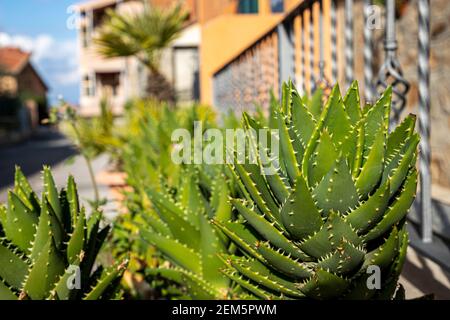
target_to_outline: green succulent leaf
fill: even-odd
[[[299,95],[297,94],[293,94],[292,101],[292,120],[293,128],[301,143],[294,143],[297,145],[302,145],[302,147],[306,147],[306,143],[309,141],[313,133],[315,125],[314,115],[311,113],[303,103]],[[303,153],[301,156],[303,157]]]
[[[335,251],[319,261],[317,265],[322,269],[331,271],[332,273],[340,275],[347,274],[357,269],[362,263],[365,255],[365,251],[355,246],[344,238],[343,238],[340,245],[338,245]]]
[[[309,186],[316,186],[333,166],[334,162],[338,155],[337,151],[327,130],[324,130],[321,134],[320,138],[317,142],[317,146],[316,150],[312,156],[309,167]]]
[[[0,204],[0,227],[0,232],[5,232],[2,230],[7,224],[7,211],[6,207],[2,204]],[[1,228],[2,227],[3,225],[3,228]]]
[[[198,229],[200,226],[200,220],[199,216],[204,213],[200,211],[205,209],[203,196],[202,195],[197,182],[194,178],[193,174],[187,173],[180,188],[181,197],[180,195],[180,203],[184,210],[186,218],[193,226],[193,227]],[[163,217],[163,220],[167,221]]]
[[[283,113],[288,116],[290,112],[292,104],[292,98],[293,84],[291,80],[290,80],[286,82],[283,82],[282,87],[281,94],[282,92],[282,105],[281,103]]]
[[[258,238],[250,229],[246,224],[238,222],[220,222],[217,220],[211,220],[228,238],[239,246],[246,253],[255,258],[262,261],[263,257],[260,255],[256,249],[256,245]]]
[[[248,208],[239,200],[233,199],[232,202],[233,204],[255,230],[274,245],[279,248],[283,250],[288,254],[290,254],[294,257],[308,260],[309,257],[305,254],[291,241],[286,238],[281,231],[278,230],[263,217],[252,210]]]
[[[361,119],[362,115],[360,104],[359,88],[358,83],[355,79],[351,84],[343,100],[344,102],[345,109],[351,121],[352,125],[354,125]]]
[[[241,273],[247,277],[251,279],[260,285],[268,288],[272,290],[289,296],[298,297],[304,296],[299,292],[294,283],[288,281],[278,276],[272,272],[262,264],[256,260],[252,260],[243,258],[238,258],[231,256],[229,258],[229,263],[234,267]]]
[[[274,300],[275,296],[271,294],[262,288],[261,288],[256,284],[253,283],[246,278],[241,275],[233,269],[230,269],[226,268],[221,270],[222,274],[223,273],[229,278],[240,286],[244,288],[253,294],[261,299],[268,300]]]
[[[162,277],[169,280],[176,282],[179,284],[183,284],[183,278],[184,270],[180,268],[174,267],[172,268],[159,267],[155,268],[148,268],[144,271],[146,276],[157,277]]]
[[[412,167],[415,162],[417,151],[417,146],[420,139],[418,135],[414,134],[408,142],[405,147],[405,153],[399,158],[398,165],[389,174],[386,170],[384,171],[388,173],[386,179],[383,179],[384,181],[388,179],[390,180],[391,189],[390,194],[391,197],[397,192],[399,188],[403,183],[409,171],[410,167]]]
[[[8,287],[0,278],[0,300],[17,300],[17,297],[10,287]]]
[[[219,271],[224,265],[218,254],[226,253],[226,245],[222,240],[219,233],[207,219],[202,215],[200,228],[201,234],[201,256],[202,274],[205,281],[218,288],[227,288],[229,283],[228,279],[222,275]]]
[[[392,205],[388,209],[383,217],[380,222],[375,225],[365,236],[366,241],[372,240],[380,236],[386,232],[390,227],[400,221],[407,213],[414,200],[416,191],[417,183],[417,170],[411,169],[405,182],[401,192],[396,198]]]
[[[267,203],[263,198],[263,194],[266,194],[266,198],[267,197],[272,197],[266,193],[266,189],[265,184],[260,188],[265,191],[262,192],[257,188],[255,183],[251,177],[251,172],[246,171],[243,165],[239,164],[240,163],[235,163],[235,168],[240,178],[249,194],[256,204],[261,212],[268,216],[271,221],[275,222],[279,221],[278,217],[279,217],[278,211],[272,212],[270,210]],[[255,173],[255,169],[258,172],[258,168],[253,167],[252,173]],[[252,165],[246,165],[247,168]],[[258,175],[260,173],[256,173]]]
[[[293,278],[296,279],[308,278],[312,275],[312,271],[308,269],[308,265],[301,263],[298,259],[294,260],[289,256],[287,256],[280,250],[275,250],[271,247],[269,243],[266,242],[262,243],[258,243],[257,246],[258,251],[264,258],[268,263],[271,266],[280,272]]]
[[[289,179],[293,185],[297,176],[300,172],[298,162],[297,164],[297,159],[288,130],[286,126],[284,115],[277,113],[280,141],[280,148],[281,152]]]
[[[182,275],[183,281],[186,285],[193,299],[200,300],[211,300],[216,298],[220,295],[216,288],[212,287],[211,284],[195,274],[196,273],[183,272]],[[220,274],[219,274],[218,277],[225,279],[227,278]]]
[[[141,235],[143,239],[153,245],[157,246],[159,250],[163,253],[172,261],[179,266],[186,269],[196,273],[202,273],[201,264],[201,260],[199,254],[189,247],[175,240],[156,233],[151,231],[141,230]]]
[[[24,285],[24,289],[25,294],[35,300],[41,300],[48,297],[52,288],[59,278],[64,273],[65,267],[64,258],[60,255],[52,238],[49,238],[41,253],[37,258],[30,271]]]
[[[286,183],[284,179],[277,174],[268,174],[270,175],[266,175],[266,179],[271,189],[271,190],[278,202],[278,204],[284,203],[289,194],[289,188]],[[277,171],[280,172],[280,170]]]
[[[302,176],[303,175],[298,175],[294,189],[281,209],[281,217],[283,224],[288,232],[290,233],[293,239],[300,240],[305,238],[313,234],[319,230],[323,224],[321,214],[315,205],[314,201]]]
[[[359,169],[360,163],[357,163],[357,153],[361,151],[361,157],[362,155],[361,149],[358,148],[358,143],[360,139],[361,128],[363,128],[363,123],[361,120],[352,127],[351,131],[342,144],[340,151],[340,153],[344,156],[348,163],[354,178],[359,173]],[[358,173],[354,175],[355,167],[358,167]]]
[[[86,222],[84,210],[81,211],[77,220],[75,228],[68,243],[67,248],[67,256],[68,262],[72,264],[72,263],[78,259],[83,250],[85,246],[86,232]]]
[[[50,217],[50,211],[48,207],[48,201],[42,201],[42,206],[38,224],[37,228],[33,242],[33,246],[30,257],[34,262],[43,250],[43,248],[47,245],[48,241],[49,235],[53,236],[53,230],[52,225],[53,221]]]
[[[69,176],[67,184],[67,197],[69,204],[71,216],[71,220],[74,227],[77,222],[78,216],[78,214],[80,210],[80,206],[78,198],[78,193],[77,188],[74,177],[73,176]]]
[[[385,212],[385,211],[388,206],[390,198],[390,184],[388,180],[383,186],[379,187],[375,193],[357,207],[349,212],[345,218],[352,226],[354,228],[360,232],[366,232],[367,230],[378,222]]]
[[[230,191],[224,178],[219,178],[213,186],[213,192],[211,200],[211,204],[214,212],[211,216],[220,221],[229,221],[232,217],[232,210],[230,202],[229,204]]]
[[[40,203],[38,198],[32,189],[28,181],[20,168],[21,167],[16,166],[14,181],[14,192],[23,202],[29,209],[34,211],[39,212],[40,207]]]
[[[365,126],[364,155],[363,160],[366,159],[375,141],[378,132],[380,127],[389,128],[389,117],[392,94],[392,87],[389,86],[384,92],[380,98],[373,107],[369,108],[367,113],[365,116]]]
[[[255,164],[243,164],[241,168],[239,164],[235,165],[238,170],[243,167],[246,173],[247,171],[250,177],[254,184],[248,185],[245,182],[248,180],[243,180],[245,185],[254,198],[262,199],[256,202],[257,204],[261,201],[261,205],[260,210],[269,215],[273,221],[280,221],[279,211],[277,205],[273,196],[272,195],[265,178],[261,173],[261,170],[259,166]],[[251,192],[253,186],[258,186],[256,195]]]
[[[20,253],[13,245],[9,243],[4,239],[0,239],[0,278],[7,282],[10,285],[16,288],[21,288],[23,282],[28,274],[29,264],[23,256],[23,253]],[[10,290],[6,286],[7,290],[6,293]],[[2,281],[0,281],[5,287]]]
[[[367,254],[365,261],[366,266],[372,265],[376,265],[383,270],[385,269],[393,263],[394,259],[398,253],[398,245],[399,241],[397,228],[394,227],[391,232],[387,240],[383,244]]]
[[[323,92],[322,88],[318,87],[315,91],[311,98],[311,100],[309,104],[309,109],[310,113],[314,116],[315,119],[319,119],[322,112],[322,108]]]
[[[331,212],[326,222],[318,232],[301,243],[299,246],[304,252],[316,258],[320,258],[330,254],[332,251],[336,250],[343,240],[344,239],[356,246],[361,245],[362,239],[357,234],[355,230],[336,212]]]
[[[71,300],[75,297],[79,290],[75,288],[76,281],[81,279],[80,269],[80,259],[78,258],[74,261],[72,261],[69,267],[65,269],[64,274],[60,277],[55,286],[50,293],[50,296],[56,296],[60,300]],[[75,285],[72,289],[69,284]]]
[[[340,93],[339,86],[335,85],[328,101],[328,111],[326,115],[324,126],[328,131],[332,137],[336,148],[339,149],[352,128],[351,120],[345,109]]]
[[[394,131],[389,135],[387,142],[386,154],[386,158],[389,159],[394,155],[396,149],[400,146],[411,137],[414,132],[414,129],[416,120],[416,116],[410,113],[402,122],[400,125],[396,127]]]
[[[17,195],[12,192],[8,192],[8,202],[7,221],[4,226],[7,237],[22,250],[25,252],[29,252],[35,234],[38,217],[36,213],[28,208],[20,199]]]
[[[44,189],[43,194],[48,200],[59,221],[63,221],[60,202],[59,199],[59,195],[52,175],[49,167],[44,167],[43,173],[44,185]]]
[[[346,291],[350,284],[349,281],[325,270],[321,269],[317,269],[313,277],[305,283],[299,286],[300,291],[309,297],[313,297],[317,299],[324,299],[335,298],[340,296]]]
[[[314,198],[316,199],[318,207],[323,210],[326,216],[331,211],[336,211],[342,213],[344,213],[358,204],[358,195],[356,187],[351,175],[350,170],[344,158],[340,156],[335,162],[333,166],[324,177],[314,190]]]
[[[199,230],[195,228],[195,226],[188,221],[187,217],[187,213],[180,216],[179,209],[175,210],[170,209],[176,205],[167,205],[167,203],[171,201],[168,197],[165,197],[165,204],[161,204],[164,200],[163,196],[159,193],[154,191],[149,190],[148,193],[155,202],[154,204],[158,213],[160,217],[169,227],[171,232],[175,237],[188,246],[194,248],[198,248],[200,243],[199,236]]]
[[[385,140],[386,140],[387,128],[382,126],[378,131],[375,137],[374,142],[367,156],[367,158],[355,183],[358,191],[362,198],[366,198],[369,193],[371,193],[380,180],[381,178],[384,166]]]
[[[114,281],[118,278],[120,278],[126,268],[127,262],[125,261],[117,265],[113,266],[106,270],[95,286],[92,289],[84,298],[84,300],[96,300],[100,299],[102,295]]]

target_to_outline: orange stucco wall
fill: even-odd
[[[237,14],[238,0],[186,0],[183,2],[185,7],[190,13],[190,20],[198,21],[201,26],[200,69],[200,86],[201,102],[208,104],[212,104],[213,100],[212,83],[213,74],[261,37],[277,24],[282,18],[283,14],[272,14],[270,8],[270,0],[259,0],[259,14]],[[151,4],[163,7],[167,7],[173,4],[174,0],[148,0]],[[284,0],[285,8],[286,13],[304,0]]]
[[[215,6],[210,5],[215,1],[211,1],[206,9],[212,15],[218,15],[217,18],[200,21],[202,27],[200,55],[200,83],[201,103],[212,104],[213,100],[212,83],[213,74],[251,45],[281,21],[284,14],[272,14],[270,11],[270,0],[259,0],[259,14],[237,14],[232,12],[231,6],[226,7],[224,3],[233,3],[237,7],[237,1],[229,0],[222,3],[222,15],[217,14]],[[288,12],[304,0],[285,0],[285,12]],[[206,0],[199,0],[200,4]]]
[[[238,0],[184,0],[180,2],[185,10],[189,13],[189,21],[192,22],[197,21],[201,23],[205,22],[216,17],[217,16],[222,14],[233,13],[236,11]],[[163,8],[167,8],[173,6],[179,2],[172,0],[148,0],[151,5]],[[264,1],[266,0],[259,0]]]
[[[200,73],[201,99],[202,103],[212,104],[212,78],[213,74],[262,36],[269,30],[274,27],[281,18],[281,14],[273,15],[245,15],[230,14],[223,15],[212,20],[202,26],[202,39],[200,51]]]
[[[285,6],[285,11],[288,12],[294,8],[296,6],[302,2],[304,1],[302,0],[284,0]]]
[[[182,5],[182,7],[185,11],[189,13],[189,17],[188,22],[192,22],[197,21],[198,17],[198,0],[185,0],[179,3],[183,4]],[[148,0],[151,5],[157,7],[165,9],[170,8],[172,7],[178,3],[177,1],[169,0]]]
[[[200,71],[200,84],[201,102],[208,104],[212,104],[212,80],[213,74],[243,51],[271,29],[282,19],[283,14],[272,14],[270,8],[270,0],[259,0],[259,14],[236,14],[238,4],[238,0],[185,0],[184,5],[187,10],[191,13],[190,18],[199,22],[201,26]],[[284,0],[285,8],[286,13],[304,0]],[[173,4],[173,0],[148,0],[151,4],[165,7]]]
[[[237,6],[237,0],[197,0],[198,19],[200,23],[204,23],[220,15],[224,14],[235,13]]]

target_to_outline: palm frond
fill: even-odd
[[[180,6],[176,6],[169,10],[164,10],[156,8],[146,8],[142,12],[133,14],[118,13],[112,10],[107,10],[107,17],[104,24],[100,29],[98,35],[94,40],[98,47],[99,53],[106,57],[124,57],[135,56],[150,68],[156,67],[161,50],[167,47],[179,36],[188,17],[187,13],[183,12]]]

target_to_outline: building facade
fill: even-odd
[[[31,53],[23,51],[17,48],[11,47],[0,48],[0,96],[9,98],[16,99],[23,105],[23,112],[19,110],[22,115],[22,119],[17,119],[26,130],[35,128],[39,125],[40,121],[47,117],[47,97],[48,87],[42,78],[33,66],[30,60]],[[0,108],[5,107],[0,105]]]
[[[208,104],[215,105],[213,79],[215,74],[271,30],[277,25],[289,11],[303,1],[301,0],[233,0],[221,2],[228,5],[221,8],[221,13],[216,15],[211,19],[201,24],[201,36],[202,40],[201,51],[201,68],[200,72],[201,94],[201,102]],[[269,41],[277,41],[273,39]]]
[[[173,42],[171,46],[163,52],[160,65],[162,73],[175,90],[177,103],[184,104],[199,101],[208,104],[213,104],[213,89],[212,80],[214,73],[278,22],[286,11],[301,0],[127,0],[91,0],[77,5],[80,16],[79,35],[81,87],[80,91],[80,110],[82,115],[89,116],[98,115],[100,100],[106,96],[115,114],[120,114],[126,101],[133,98],[145,96],[146,92],[148,74],[144,66],[134,58],[110,58],[106,59],[99,54],[93,41],[108,9],[112,9],[122,13],[139,13],[146,5],[168,8],[180,2],[190,16],[180,37]]]
[[[125,103],[130,99],[145,96],[147,87],[148,72],[143,64],[133,57],[123,58],[105,58],[100,55],[93,40],[102,24],[108,8],[124,14],[136,14],[144,10],[144,6],[160,6],[164,8],[173,5],[171,1],[113,0],[92,0],[76,5],[80,16],[78,38],[80,57],[80,73],[81,77],[80,96],[80,113],[85,116],[93,116],[98,114],[100,110],[100,103],[103,98],[107,98],[114,114],[121,114]],[[174,88],[177,100],[182,103],[190,102],[198,99],[198,90],[195,85],[198,81],[198,49],[200,41],[200,29],[191,15],[180,37],[172,43],[172,46],[164,51],[161,58],[161,72]],[[185,10],[192,10],[188,2]]]

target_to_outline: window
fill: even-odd
[[[82,44],[84,48],[88,47],[88,39],[87,30],[86,26],[83,26],[81,32]]]
[[[104,97],[108,97],[112,96],[114,97],[118,95],[118,93],[120,82],[120,73],[118,72],[114,72],[108,73],[110,72],[106,73],[97,73],[96,76],[97,83],[99,91],[100,94]]]
[[[105,7],[93,11],[92,16],[93,29],[95,29],[101,26],[106,16],[107,11],[110,10],[116,11],[115,10],[117,5],[113,4],[112,5]]]
[[[239,0],[238,11],[238,13],[245,14],[253,14],[258,13],[258,0]]]
[[[271,12],[274,13],[279,13],[284,12],[284,0],[271,0]]]
[[[93,79],[89,75],[85,75],[83,78],[82,85],[82,89],[83,95],[88,96],[94,96],[95,94],[94,83]]]

